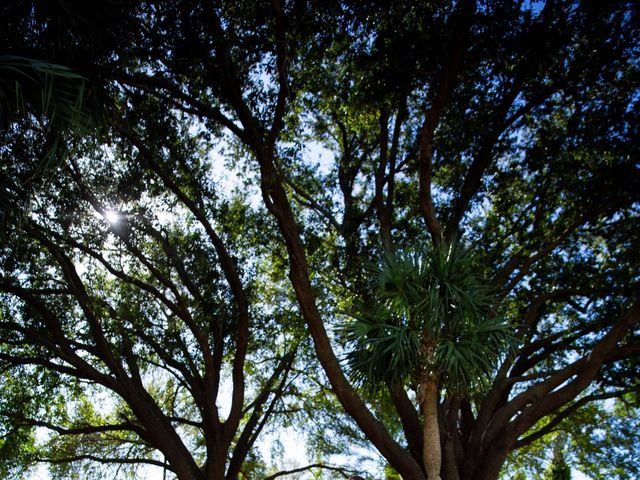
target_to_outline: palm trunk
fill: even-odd
[[[442,460],[441,459],[441,451],[440,436],[438,420],[438,396],[437,379],[430,377],[420,383],[418,388],[419,394],[419,398],[423,415],[423,461],[427,475],[428,480],[441,480],[440,473]]]

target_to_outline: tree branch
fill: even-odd
[[[419,151],[418,159],[419,175],[419,200],[422,216],[435,245],[441,244],[443,231],[442,227],[437,218],[432,197],[432,175],[433,145],[434,133],[446,106],[457,83],[458,74],[461,69],[466,40],[471,27],[476,6],[476,2],[472,0],[462,0],[458,3],[459,11],[452,17],[457,20],[454,25],[448,50],[447,62],[444,67],[436,95],[426,116],[418,137]]]
[[[595,401],[619,397],[625,393],[627,393],[632,390],[628,390],[624,391],[620,391],[588,395],[579,399],[569,406],[562,410],[557,412],[549,422],[549,423],[539,430],[521,439],[516,443],[514,448],[516,449],[524,447],[552,432],[560,423],[581,408],[587,404]]]
[[[347,478],[353,474],[354,472],[347,469],[341,467],[337,467],[320,463],[315,463],[306,466],[293,469],[289,470],[281,471],[266,477],[262,480],[273,480],[279,477],[309,470],[316,468],[321,469],[332,471],[339,473],[345,478]]]
[[[97,462],[103,464],[119,464],[123,465],[127,464],[131,465],[142,464],[146,464],[168,469],[175,472],[175,469],[171,468],[171,466],[159,461],[151,459],[131,457],[125,458],[117,458],[101,457],[90,454],[83,454],[74,456],[59,458],[49,458],[37,457],[32,460],[36,462],[56,464],[70,463],[76,461],[87,460]]]

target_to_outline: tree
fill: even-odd
[[[594,405],[586,412],[581,412],[582,416],[586,418],[584,422],[575,421],[571,422],[569,430],[572,436],[571,448],[575,453],[575,462],[581,470],[594,478],[603,477],[615,479],[622,479],[629,476],[639,475],[638,458],[640,458],[640,449],[636,436],[632,433],[640,421],[636,404],[632,394],[614,401],[613,407],[607,408],[602,406]]]
[[[509,326],[491,312],[493,298],[486,286],[481,284],[472,272],[471,254],[460,245],[440,245],[426,254],[386,252],[381,265],[372,272],[373,294],[376,307],[364,307],[354,323],[347,324],[345,338],[352,346],[347,358],[356,380],[374,388],[387,387],[396,390],[415,385],[417,402],[423,414],[423,461],[428,478],[440,479],[441,459],[438,411],[439,391],[444,388],[463,398],[478,390],[489,377],[501,355],[509,351]]]
[[[566,463],[564,448],[565,440],[559,436],[556,440],[553,450],[553,457],[550,464],[545,473],[545,478],[551,480],[571,480],[571,471],[570,466]]]
[[[216,233],[246,219],[243,203],[234,198],[217,200],[217,209],[224,210],[225,225],[214,225],[202,213],[208,204],[191,201],[184,193],[192,182],[197,191],[213,193],[194,173],[206,167],[193,155],[200,151],[195,142],[181,142],[178,132],[156,115],[155,133],[164,137],[153,152],[145,150],[144,168],[134,160],[122,163],[128,144],[110,162],[88,145],[80,145],[65,168],[35,200],[29,218],[3,257],[2,362],[11,372],[6,382],[17,376],[30,375],[40,367],[57,374],[59,380],[25,389],[24,396],[5,406],[2,413],[16,427],[41,426],[61,435],[34,457],[74,467],[79,459],[104,463],[147,464],[169,469],[179,478],[237,478],[252,445],[275,408],[287,394],[299,339],[284,331],[268,352],[250,342],[250,323],[263,313],[252,314],[251,283],[261,278],[252,268],[242,272],[237,263],[247,251],[258,262],[260,245],[245,243],[231,255],[226,245],[236,243],[232,236]],[[260,322],[263,331],[252,335],[278,335],[272,321],[281,321],[283,313],[274,312]],[[184,170],[165,164],[159,151],[167,147],[175,161],[181,155]],[[90,399],[98,395],[113,408],[97,407]],[[23,411],[25,406],[48,396],[56,403],[34,405]],[[263,364],[263,371],[245,365],[248,357]],[[167,182],[153,193],[152,182]],[[225,388],[230,389],[230,399],[221,400]],[[167,219],[168,212],[180,213],[179,217]],[[58,474],[65,478],[69,471],[62,469]],[[32,390],[41,391],[35,399]],[[216,201],[210,194],[206,202]]]
[[[592,478],[612,478],[621,479],[636,475],[638,471],[638,457],[637,438],[632,432],[636,430],[638,420],[633,395],[627,395],[621,398],[604,403],[591,403],[560,423],[554,433],[547,435],[519,450],[511,456],[501,478],[543,478],[543,474],[550,474],[554,463],[561,465],[560,472],[567,472],[563,465],[568,465],[587,474]],[[553,463],[542,473],[541,466],[551,458]],[[561,444],[560,455],[556,452]]]
[[[42,193],[27,225],[3,248],[3,361],[38,372],[64,368],[71,379],[84,366],[47,361],[52,352],[74,362],[95,361],[98,373],[82,381],[102,381],[121,396],[127,442],[152,458],[151,449],[167,453],[168,466],[181,478],[217,478],[233,476],[230,432],[249,425],[241,398],[243,379],[255,359],[243,360],[244,337],[277,368],[297,346],[296,320],[303,321],[321,367],[340,405],[390,465],[406,479],[423,479],[421,419],[406,388],[387,388],[373,397],[349,380],[333,330],[344,321],[342,313],[367,300],[367,267],[382,246],[391,251],[461,241],[477,252],[477,271],[497,291],[495,312],[515,329],[514,351],[503,358],[485,389],[467,397],[442,389],[438,409],[443,479],[495,479],[509,454],[555,432],[564,421],[598,401],[622,397],[637,388],[638,328],[638,157],[638,15],[631,2],[548,1],[543,5],[507,1],[307,3],[301,1],[233,3],[186,0],[172,3],[136,2],[104,29],[114,41],[107,51],[81,53],[69,47],[64,65],[104,86],[117,105],[109,120],[112,151],[105,155],[88,140],[77,144],[75,163],[65,169],[65,181]],[[199,384],[215,389],[218,368],[205,369],[209,345],[219,345],[236,375],[232,422],[198,424],[216,409],[197,402]],[[201,411],[181,424],[141,374],[136,384],[136,360],[193,376],[181,408],[200,406]],[[237,176],[244,187],[235,202],[220,200],[212,186],[209,164],[223,165]],[[110,251],[106,263],[117,271],[87,279],[72,271],[74,255],[94,257]],[[39,137],[20,135],[17,129],[6,135],[4,150],[28,157]],[[94,231],[83,230],[78,213],[92,207],[106,215],[109,206],[126,219],[111,227],[86,214]],[[183,428],[205,439],[208,462],[179,447]],[[151,201],[185,218],[168,226],[148,215]],[[255,325],[269,332],[262,338],[248,336],[242,315],[256,311]],[[258,287],[272,276],[280,288],[286,269],[289,287],[275,294]],[[223,312],[224,336],[205,321],[211,312]],[[257,373],[255,382],[276,397],[279,374],[271,384]],[[158,426],[148,412],[164,415],[163,431],[148,436]],[[54,340],[42,335],[45,320]],[[139,461],[121,450],[118,458]],[[183,347],[169,342],[185,336]],[[259,266],[262,276],[245,273]],[[272,346],[272,338],[292,340]],[[42,42],[37,29],[28,35]],[[155,335],[144,335],[149,322]],[[320,165],[312,156],[322,152]]]

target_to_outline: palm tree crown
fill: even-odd
[[[471,251],[459,244],[434,247],[425,252],[410,252],[386,253],[377,266],[372,269],[371,290],[373,302],[359,312],[344,328],[349,348],[346,358],[355,381],[373,388],[389,383],[420,383],[420,378],[425,376],[436,378],[439,384],[450,390],[463,393],[478,389],[493,370],[498,359],[508,349],[510,330],[504,321],[494,314],[492,289],[482,282],[474,272]]]

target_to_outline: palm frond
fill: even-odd
[[[354,315],[351,320],[343,325],[340,332],[348,346],[348,352],[345,356],[351,378],[354,383],[375,390],[386,383],[400,383],[411,374],[419,357],[420,347],[420,338],[407,324],[406,319],[378,312],[377,314]]]
[[[371,271],[372,280],[371,285],[376,297],[385,304],[390,311],[402,311],[407,314],[414,310],[420,302],[424,293],[420,279],[423,269],[420,258],[416,255],[400,253],[396,255],[386,252],[378,266]]]
[[[103,122],[102,112],[88,87],[89,83],[86,78],[66,67],[51,62],[11,55],[0,55],[0,128],[5,129],[14,122],[30,117],[44,120],[46,143],[46,148],[40,157],[34,161],[33,175],[18,182],[4,171],[0,172],[0,222],[4,222],[5,217],[8,213],[20,211],[22,201],[29,196],[29,190],[34,179],[46,177],[59,163],[59,159],[64,150],[63,133],[72,129],[79,136]]]
[[[465,329],[456,335],[443,338],[438,343],[434,362],[437,366],[444,384],[451,390],[464,393],[482,389],[491,378],[500,360],[510,351],[515,338],[511,327],[499,317],[486,317],[477,322],[468,322]]]
[[[0,62],[0,115],[0,125],[6,125],[15,115],[29,112],[47,117],[50,123],[58,128],[72,126],[76,127],[89,124],[91,119],[86,109],[87,91],[88,82],[86,78],[67,67],[50,62],[11,55],[0,55]]]

